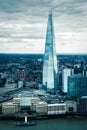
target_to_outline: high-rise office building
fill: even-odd
[[[55,45],[54,29],[53,25],[52,12],[53,11],[50,11],[48,19],[47,31],[46,36],[46,40],[45,51],[44,56],[43,71],[43,85],[47,86],[47,90],[48,89],[58,90],[58,76],[57,63],[57,59]]]
[[[73,69],[65,68],[62,70],[62,80],[63,88],[63,92],[67,92],[68,88],[68,76],[69,76],[73,75],[74,71]]]
[[[75,75],[71,76],[69,76],[68,79],[68,89],[67,96],[70,98],[78,98],[82,96],[87,96],[87,76]]]

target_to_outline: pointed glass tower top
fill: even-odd
[[[48,87],[46,88],[57,90],[58,88],[58,81],[57,66],[57,60],[56,53],[55,44],[54,29],[53,24],[52,13],[52,9],[49,13],[48,20],[47,29],[46,36],[46,40],[45,51],[44,56],[43,71],[43,85],[45,85]]]

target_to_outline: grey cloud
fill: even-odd
[[[57,1],[59,0],[54,0],[53,2],[52,0],[51,7],[52,5],[55,11],[56,13],[57,11],[60,15],[63,14],[77,15],[80,14],[80,15],[84,13],[85,12],[87,12],[87,9],[85,8],[84,7],[85,3],[87,6],[87,1],[85,0],[81,1],[83,0],[65,0]]]
[[[66,33],[67,32],[77,32],[81,31],[86,34],[87,30],[87,22],[86,24],[87,18],[87,0],[0,0],[0,37],[6,44],[8,48],[9,47],[9,43],[15,44],[20,43],[28,43],[29,39],[31,43],[32,39],[36,46],[36,40],[40,40],[43,46],[42,40],[46,41],[45,40],[46,30],[46,26],[47,22],[48,12],[51,7],[55,7],[53,11],[54,21],[55,29],[55,33],[62,32]],[[58,42],[58,47],[60,43],[63,43],[65,45],[70,44],[72,40],[72,44],[75,45],[77,41],[73,41],[73,40],[67,37],[67,39],[65,38],[63,38],[57,35],[56,37]],[[81,44],[85,42],[86,44],[86,41],[84,37],[83,37],[82,41],[78,41],[82,43]],[[32,42],[31,45],[32,47]],[[5,41],[4,39],[5,37]],[[6,40],[7,38],[7,42]]]
[[[35,6],[36,7],[41,7],[45,6],[45,2],[42,0],[0,0],[0,11],[4,12],[13,13],[18,12],[16,13],[26,11],[30,9],[31,7],[33,10],[31,11],[34,11]]]
[[[18,4],[19,6],[19,1],[17,0],[13,1],[15,0],[0,0],[0,11],[5,12],[11,13],[9,12],[13,13],[14,11],[17,12],[19,11]]]
[[[73,14],[77,14],[77,16],[80,12],[80,14],[84,12],[83,11],[85,10],[76,8],[79,6],[83,6],[83,4],[87,4],[87,1],[85,0],[46,0],[48,1],[44,0],[0,0],[0,11],[8,13],[24,13],[26,15],[32,15],[36,16],[34,15],[41,16],[43,12],[44,15],[47,11],[48,11],[50,7],[54,8],[54,10],[59,11],[57,12],[61,14],[60,15],[63,13]]]
[[[3,39],[3,37],[7,38],[11,36],[11,34],[9,33],[5,33],[0,31],[0,37],[2,37]]]

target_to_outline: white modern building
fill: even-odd
[[[66,92],[67,94],[68,88],[68,76],[71,76],[73,73],[73,69],[65,68],[62,70],[62,80],[63,88],[63,92]]]

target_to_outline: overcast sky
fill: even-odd
[[[87,0],[0,0],[0,53],[44,53],[45,43],[46,31],[48,15],[50,8],[53,8],[53,17],[54,23],[55,37],[56,47],[57,53],[87,53]]]

